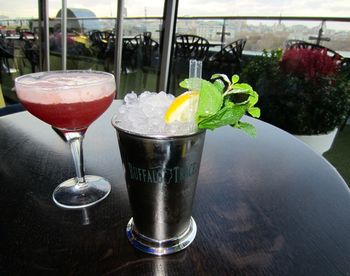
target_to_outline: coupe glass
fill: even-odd
[[[90,124],[100,116],[111,104],[115,96],[115,80],[113,75],[108,73],[88,70],[88,71],[69,70],[65,71],[56,71],[35,73],[22,76],[15,79],[16,92],[21,102],[29,112],[43,121],[51,125],[63,134],[70,146],[75,166],[76,173],[76,177],[65,181],[56,188],[53,193],[53,199],[56,204],[65,208],[82,208],[90,206],[99,202],[109,195],[111,188],[110,183],[103,177],[92,175],[85,175],[84,170],[82,143],[86,131]]]

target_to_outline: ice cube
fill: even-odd
[[[182,135],[191,133],[196,131],[197,127],[194,121],[186,123],[179,122],[175,122],[171,124],[166,124],[164,118],[166,112],[175,97],[173,95],[162,92],[157,93],[155,92],[146,91],[138,96],[133,92],[126,95],[124,99],[124,103],[118,110],[116,116],[116,120],[119,127],[134,132],[146,135]]]

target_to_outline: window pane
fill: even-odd
[[[145,1],[127,1],[124,10],[123,42],[122,63],[121,86],[117,96],[121,98],[128,92],[134,91],[137,92],[148,90],[156,91],[160,61],[159,32],[162,22],[162,17],[154,18],[154,16],[162,16],[164,1],[152,1],[151,6]],[[68,39],[67,44],[67,69],[89,69],[102,70],[110,72],[114,72],[115,23],[117,1],[99,1],[98,5],[95,1],[90,1],[92,5],[88,5],[86,1],[68,1],[68,6],[67,15],[68,19],[67,24]],[[60,6],[56,4],[56,14],[54,7],[50,11],[51,16],[57,19],[52,19],[50,23],[51,36],[50,43],[51,54],[52,58],[51,69],[58,69],[61,67],[60,10]],[[128,18],[131,16],[142,16],[142,18]],[[86,7],[92,7],[87,10]]]
[[[129,92],[134,91],[138,93],[146,90],[151,91],[158,91],[157,84],[158,84],[160,69],[160,32],[163,21],[164,0],[155,0],[151,1],[143,0],[126,0],[125,12],[126,16],[123,29],[124,36],[122,62],[122,77],[121,96]]]
[[[194,58],[203,60],[203,77],[209,79],[212,73],[239,74],[242,80],[250,83],[260,95],[261,119],[277,126],[294,134],[313,134],[326,133],[343,122],[348,115],[348,87],[350,55],[350,23],[348,16],[350,9],[350,1],[335,0],[331,2],[323,1],[264,1],[260,0],[234,1],[215,1],[179,0],[176,35],[184,34],[200,37],[208,41],[209,49],[204,57],[195,55],[195,47],[200,48],[193,40],[185,43],[176,42],[174,46],[175,50],[171,90],[176,94],[182,91],[178,88],[178,82],[188,75],[188,59]],[[186,60],[178,55],[177,48],[190,48]]]
[[[176,34],[188,34],[202,37],[209,41],[209,49],[203,61],[204,66],[203,70],[204,76],[208,77],[214,70],[223,70],[222,66],[216,67],[220,62],[209,62],[220,54],[220,49],[242,39],[246,40],[243,50],[242,60],[253,56],[260,55],[264,49],[269,50],[283,48],[288,40],[301,40],[326,46],[336,51],[340,51],[345,57],[350,57],[349,47],[350,33],[350,22],[340,22],[329,20],[324,22],[320,20],[310,20],[266,19],[253,19],[248,16],[273,16],[277,17],[290,16],[316,16],[334,17],[346,16],[350,8],[350,1],[335,1],[331,3],[319,1],[310,2],[300,1],[273,1],[268,2],[260,0],[238,2],[229,0],[221,1],[203,1],[195,0],[185,1],[179,0],[178,14]],[[186,77],[188,68],[183,68],[179,71],[176,65],[176,58],[175,56],[171,90],[178,90],[178,82],[175,78],[176,76]],[[247,19],[235,19],[234,16],[243,16]],[[205,18],[206,15],[213,18]],[[225,72],[232,73],[226,69]]]
[[[105,62],[106,52],[109,38],[113,39],[116,11],[117,6],[116,1],[110,1],[102,0],[97,3],[92,1],[67,1],[67,69],[87,69],[112,71]],[[50,44],[51,70],[57,70],[61,69],[61,53],[62,49],[61,34],[61,11],[62,1],[50,1]]]
[[[16,94],[12,89],[14,86],[14,79],[19,76],[39,69],[39,46],[37,33],[33,34],[33,19],[38,19],[38,1],[29,0],[25,1],[13,0],[15,1],[4,1],[1,3],[0,18],[0,49],[1,53],[0,64],[0,72],[1,76],[0,81],[0,107],[4,104],[3,100],[3,96],[7,105],[18,102]]]
[[[314,1],[296,0],[292,1],[282,0],[267,1],[261,0],[247,0],[245,1],[229,0],[203,1],[201,0],[179,0],[178,16],[297,16],[342,17],[349,17],[350,2],[341,0],[329,1]]]

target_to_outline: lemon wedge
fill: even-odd
[[[189,122],[192,118],[193,119],[197,110],[199,98],[199,92],[197,91],[188,91],[184,93],[175,98],[174,100],[167,110],[165,116],[165,121],[168,125],[169,124],[175,121],[185,122]]]

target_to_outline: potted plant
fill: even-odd
[[[260,97],[261,119],[274,125],[304,140],[313,135],[317,135],[317,139],[325,139],[323,135],[332,135],[334,140],[337,127],[342,124],[348,115],[350,103],[350,86],[349,75],[342,70],[340,61],[329,56],[326,49],[296,48],[291,48],[284,51],[280,49],[271,51],[264,51],[262,56],[257,57],[244,67],[242,73],[242,79],[250,83],[255,90],[259,92]],[[331,144],[322,148],[316,145],[309,145],[321,154],[330,148]]]

